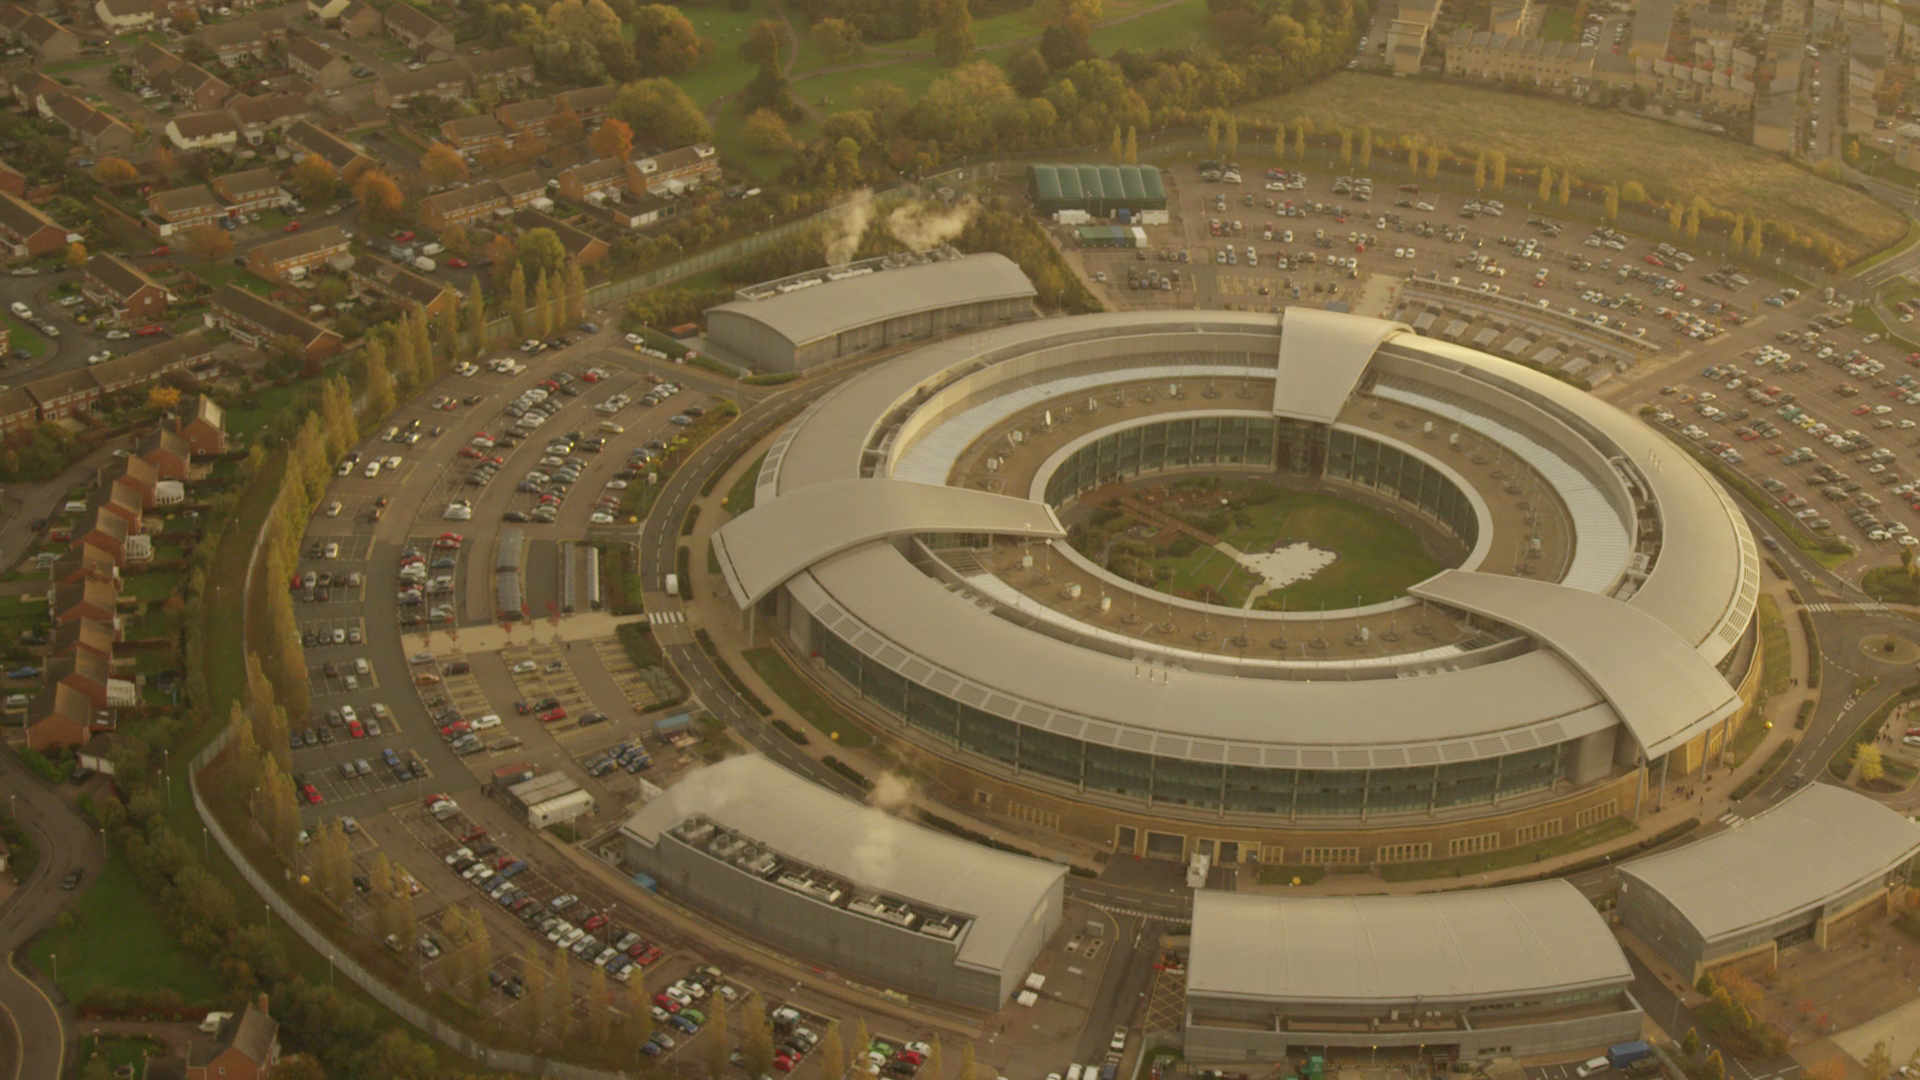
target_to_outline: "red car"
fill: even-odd
[[[544,723],[550,723],[565,719],[568,714],[564,708],[555,708],[539,715],[539,720]]]
[[[656,1005],[670,1013],[678,1013],[680,1010],[680,1005],[666,994],[663,992],[657,994],[654,1000]]]
[[[64,529],[59,529],[49,533],[49,538],[51,542],[71,542],[71,534],[70,530]]]
[[[478,450],[470,446],[460,448],[458,452],[459,457],[471,459],[479,459],[482,455]]]
[[[138,328],[133,332],[136,337],[140,337],[157,336],[164,332],[163,327],[156,324],[151,324]]]
[[[355,739],[363,738],[366,734],[363,726],[358,720],[348,722],[347,727],[348,731],[351,737]]]
[[[475,841],[483,839],[488,836],[488,831],[483,828],[474,828],[459,838],[462,844],[469,844]]]
[[[443,737],[449,738],[470,732],[472,728],[470,723],[465,721],[455,721],[444,726],[439,729]]]
[[[656,945],[647,945],[642,952],[635,957],[636,963],[644,967],[660,960],[663,954],[662,950]]]
[[[579,377],[582,381],[589,383],[596,383],[602,379],[600,375],[592,371],[588,371],[581,374]]]
[[[450,539],[442,538],[435,541],[433,545],[434,549],[449,550],[457,549],[461,546],[461,542],[457,539]]]
[[[894,1060],[915,1066],[919,1066],[925,1063],[925,1057],[918,1052],[909,1050],[901,1050],[894,1055]]]
[[[170,255],[170,246],[166,245],[161,245],[150,250],[150,256],[159,257]]]
[[[312,783],[304,784],[301,790],[301,794],[310,805],[316,805],[324,802],[323,797],[316,787]]]
[[[399,230],[392,233],[392,239],[397,242],[402,243],[408,242],[415,239],[416,235],[413,231],[407,230]]]
[[[452,268],[465,268],[469,265],[464,259],[458,256],[452,256],[447,259],[447,265]]]
[[[772,1063],[774,1070],[785,1073],[792,1072],[795,1066],[795,1062],[791,1058],[784,1055],[781,1055],[776,1057]]]
[[[586,919],[581,925],[586,930],[590,932],[595,931],[607,924],[608,920],[607,916],[603,914],[595,914]]]
[[[303,228],[301,221],[295,220],[288,222],[282,232],[291,233],[299,231]]]

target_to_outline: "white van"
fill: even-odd
[[[369,462],[364,471],[364,476],[369,479],[377,478],[381,472],[382,464],[381,460],[376,459]]]
[[[1083,1067],[1078,1063],[1071,1063],[1065,1080],[1082,1080],[1083,1074]]]
[[[1610,1063],[1606,1057],[1598,1057],[1587,1060],[1576,1068],[1576,1076],[1582,1080],[1586,1078],[1610,1069]]]

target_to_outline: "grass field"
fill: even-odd
[[[1426,861],[1389,864],[1380,868],[1380,876],[1390,882],[1419,880],[1443,877],[1464,877],[1517,866],[1578,851],[1632,834],[1638,827],[1626,817],[1615,817],[1569,834],[1529,844],[1467,856]]]
[[[724,502],[728,511],[732,515],[744,514],[755,506],[755,487],[766,456],[763,452],[741,475],[730,488]]]
[[[1340,558],[1308,579],[1263,596],[1258,606],[1278,608],[1283,598],[1289,610],[1337,609],[1385,601],[1402,595],[1407,587],[1439,572],[1443,567],[1425,552],[1412,530],[1358,504],[1322,493],[1279,490],[1274,500],[1242,510],[1248,522],[1230,529],[1222,538],[1245,552],[1268,551],[1277,542],[1305,541],[1317,548],[1336,552]]]
[[[1777,603],[1771,595],[1761,594],[1759,606],[1763,669],[1762,692],[1769,696],[1784,693],[1790,686],[1791,657],[1790,646],[1786,625]]]
[[[1506,152],[1513,167],[1544,161],[1588,181],[1641,181],[1655,198],[1702,196],[1715,206],[1788,223],[1800,232],[1817,231],[1834,237],[1853,259],[1893,243],[1905,235],[1905,223],[1894,209],[1835,183],[1824,181],[1767,153],[1655,121],[1532,97],[1422,80],[1392,80],[1357,74],[1337,74],[1304,90],[1256,104],[1246,111],[1254,117],[1290,122],[1301,115],[1312,119],[1317,130],[1372,126],[1376,141],[1411,134],[1469,157],[1481,150]],[[1510,181],[1508,200],[1525,202],[1518,179]]]
[[[1168,556],[1150,561],[1156,566],[1170,568],[1173,576],[1160,585],[1177,593],[1198,594],[1202,588],[1213,591],[1222,605],[1240,607],[1251,591],[1262,582],[1260,577],[1217,549],[1203,546],[1187,556]]]
[[[54,929],[40,935],[29,944],[29,954],[37,969],[51,971],[58,956],[59,986],[69,999],[79,999],[92,989],[121,988],[142,991],[164,987],[176,991],[188,1005],[216,1005],[222,1000],[222,986],[211,969],[181,946],[165,927],[161,914],[125,860],[116,851],[75,907],[73,929]]]
[[[839,745],[858,748],[872,743],[871,735],[863,728],[852,722],[837,708],[814,689],[786,660],[777,650],[764,647],[746,650],[743,655],[753,669],[785,704],[810,725]]]
[[[41,333],[10,313],[0,313],[0,320],[8,327],[10,344],[9,351],[14,350],[25,349],[36,359],[45,356],[48,350],[48,341]]]
[[[1578,39],[1579,31],[1575,21],[1575,11],[1567,8],[1546,8],[1543,14],[1539,34],[1541,38],[1550,41],[1572,42]]]

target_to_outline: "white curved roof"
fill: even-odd
[[[1035,297],[1035,287],[1014,262],[998,253],[981,253],[960,258],[889,269],[758,300],[737,300],[707,309],[707,315],[737,316],[759,322],[798,345],[893,318],[970,303]]]
[[[1664,898],[1709,941],[1764,926],[1837,898],[1920,853],[1920,824],[1864,795],[1819,782],[1735,827],[1675,849],[1622,864],[1623,891],[1647,887]]]
[[[720,527],[713,541],[722,572],[736,603],[742,608],[763,598],[793,575],[835,553],[877,539],[911,533],[976,533],[1044,538],[1064,537],[1066,532],[1049,506],[1031,500],[960,488],[891,480],[842,480],[807,488],[804,497],[772,499]]]
[[[1448,570],[1410,588],[1411,594],[1466,610],[1522,629],[1551,645],[1605,695],[1651,759],[1687,742],[1739,709],[1741,699],[1718,670],[1665,625],[1622,601],[1569,586],[1508,576]]]
[[[1273,408],[1275,416],[1332,424],[1362,376],[1375,350],[1388,338],[1411,329],[1402,323],[1332,312],[1321,309],[1296,306],[1284,309]]]
[[[1236,998],[1278,1003],[1468,1002],[1621,985],[1633,979],[1627,960],[1600,915],[1572,884],[1556,880],[1495,888],[1404,896],[1336,897],[1267,896],[1200,890],[1194,896],[1187,990],[1189,997]]]

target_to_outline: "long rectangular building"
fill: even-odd
[[[909,823],[815,785],[758,755],[737,757],[693,772],[634,814],[622,827],[628,869],[648,874],[674,900],[788,951],[901,992],[984,1009],[997,1009],[1017,990],[1045,941],[1061,923],[1065,867],[990,849]]]
[[[1558,880],[1498,888],[1416,896],[1334,897],[1272,897],[1202,890],[1195,894],[1187,991],[1186,1057],[1198,1062],[1271,1061],[1291,1053],[1363,1049],[1382,1062],[1417,1058],[1439,1064],[1458,1059],[1567,1052],[1639,1038],[1643,1013],[1626,989],[1633,976],[1624,955],[1597,911],[1572,885]]]

